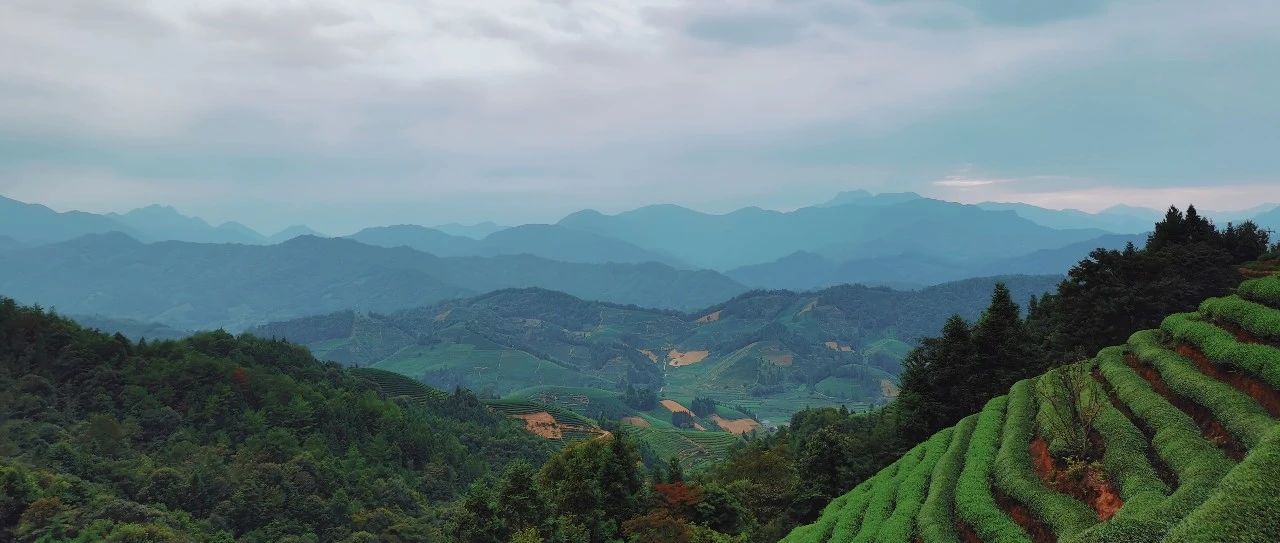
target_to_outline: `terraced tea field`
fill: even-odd
[[[1196,312],[1169,316],[1158,329],[1138,332],[1124,345],[1103,349],[1095,358],[1014,384],[1007,395],[991,399],[980,412],[933,436],[857,487],[830,503],[815,523],[795,529],[784,543],[838,542],[1007,543],[1090,542],[1280,542],[1280,354],[1280,274],[1245,281],[1234,295],[1205,301]],[[1087,439],[1085,463],[1068,463],[1071,439]],[[1074,426],[1061,424],[1063,420],[1082,421]]]

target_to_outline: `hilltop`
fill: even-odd
[[[750,412],[772,424],[782,421],[804,406],[839,405],[861,407],[890,398],[901,358],[919,338],[935,331],[952,313],[975,319],[986,305],[992,284],[1003,280],[1021,300],[1053,290],[1060,276],[1012,276],[968,280],[913,292],[848,284],[815,292],[753,291],[690,313],[588,301],[563,293],[539,289],[508,290],[387,314],[348,311],[269,324],[251,330],[258,335],[284,338],[309,346],[318,357],[398,372],[448,390],[460,386],[500,396],[533,386],[550,385],[593,388],[618,393],[625,385],[662,390],[663,397],[686,403],[701,395]]]
[[[1244,281],[1233,295],[1205,300],[1197,312],[1169,315],[1157,329],[1136,332],[1125,345],[1105,348],[1091,359],[1015,383],[1008,393],[989,400],[982,410],[941,431],[827,506],[816,522],[797,529],[782,541],[792,543],[836,541],[937,542],[970,541],[996,542],[1213,541],[1268,542],[1280,540],[1280,525],[1273,521],[1280,512],[1280,396],[1280,274]]]

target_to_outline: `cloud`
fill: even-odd
[[[1245,0],[1207,10],[1203,1],[1017,2],[1010,0],[691,1],[371,0],[140,2],[121,0],[11,0],[0,8],[0,91],[0,193],[18,193],[61,207],[92,204],[76,194],[101,194],[101,187],[120,187],[111,205],[185,199],[212,215],[254,211],[261,221],[305,221],[264,211],[285,201],[307,209],[333,209],[351,224],[395,210],[397,220],[413,220],[413,205],[463,221],[507,214],[514,220],[554,219],[553,214],[579,207],[623,208],[662,200],[722,208],[763,200],[783,208],[849,185],[878,188],[982,189],[1043,174],[1133,182],[1205,164],[1223,168],[1224,183],[1258,179],[1272,163],[1258,156],[1276,142],[1274,55],[1240,53],[1273,50],[1278,7],[1271,1]],[[1007,174],[949,178],[962,163],[980,163]],[[1205,178],[1199,170],[1171,182]]]

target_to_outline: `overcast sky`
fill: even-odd
[[[747,205],[785,209],[825,200],[838,190],[911,191],[961,201],[1010,200],[1094,210],[1120,202],[1157,207],[1193,201],[1209,209],[1243,208],[1280,197],[1280,3],[1273,0],[924,0],[675,1],[671,0],[168,0],[4,0],[0,16],[0,194],[65,210],[109,211],[162,202],[215,221],[234,219],[267,231],[301,222],[335,233],[373,224],[493,220],[505,223],[551,221],[582,207],[614,212],[653,203],[675,203],[716,213]]]

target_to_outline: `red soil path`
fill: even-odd
[[[959,538],[964,543],[984,543],[981,539],[971,527],[961,519],[957,518],[954,522],[955,531]]]
[[[1242,372],[1225,369],[1208,359],[1199,349],[1187,344],[1179,343],[1176,349],[1179,354],[1193,362],[1206,375],[1230,385],[1254,399],[1273,417],[1280,417],[1280,392],[1258,379]]]
[[[1246,450],[1206,408],[1175,393],[1168,386],[1155,368],[1141,363],[1130,353],[1125,356],[1125,363],[1151,384],[1152,388],[1173,405],[1191,417],[1200,429],[1204,438],[1222,449],[1227,456],[1237,461],[1243,459]]]
[[[993,486],[991,492],[998,506],[1017,524],[1028,534],[1034,543],[1056,543],[1057,539],[1049,526],[1035,517],[1026,506],[1001,492]]]
[[[1076,477],[1072,477],[1065,462],[1052,456],[1044,439],[1038,436],[1029,446],[1034,468],[1043,483],[1056,491],[1073,497],[1088,504],[1094,509],[1100,522],[1109,520],[1124,504],[1102,470],[1089,466],[1085,467],[1083,472]],[[1090,435],[1094,450],[1101,454],[1103,447],[1101,436],[1094,432]]]

